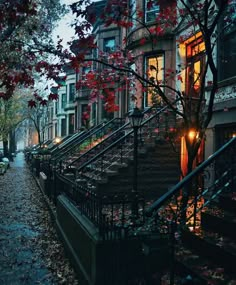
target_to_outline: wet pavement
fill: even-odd
[[[0,285],[42,284],[46,285],[57,284],[70,284],[74,285],[78,284],[74,271],[64,253],[63,247],[58,238],[49,211],[42,194],[40,191],[25,162],[23,153],[18,153],[6,174],[0,177]]]

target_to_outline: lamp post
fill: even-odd
[[[132,192],[133,196],[132,205],[132,214],[133,216],[137,216],[138,215],[138,211],[136,198],[137,192],[137,186],[138,166],[137,162],[138,150],[138,130],[141,126],[141,125],[143,118],[143,114],[140,110],[139,108],[135,107],[131,113],[130,112],[129,119],[130,123],[134,131],[133,151],[133,185]]]

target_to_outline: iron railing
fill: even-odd
[[[124,120],[120,118],[115,118],[110,121],[106,123],[102,123],[93,128],[90,129],[86,131],[84,131],[75,139],[77,140],[70,140],[67,145],[67,147],[63,146],[61,146],[61,152],[54,157],[52,158],[52,162],[54,165],[59,162],[60,162],[60,167],[65,167],[82,153],[88,149],[92,148],[95,141],[97,141],[101,140],[112,132],[119,127],[124,124]]]
[[[66,193],[77,206],[80,211],[90,219],[100,230],[107,238],[111,232],[114,239],[114,232],[124,235],[128,225],[134,224],[134,219],[131,214],[131,210],[130,206],[133,202],[135,196],[131,192],[132,185],[129,191],[122,191],[114,192],[112,188],[110,191],[98,191],[97,186],[110,172],[121,165],[126,163],[126,159],[132,159],[133,151],[133,129],[130,130],[129,123],[127,123],[107,138],[74,161],[70,166],[75,166],[76,171],[76,178],[73,174],[66,175],[58,171],[56,175],[58,180],[62,182],[58,188],[62,192]],[[145,112],[144,118],[139,135],[140,146],[143,141],[143,137],[152,139],[153,134],[166,133],[166,121],[169,121],[173,114],[166,106],[160,109],[150,109]],[[143,224],[145,219],[144,214],[144,209],[146,205],[145,199],[139,194],[135,199],[139,209],[139,219],[139,224]],[[116,231],[117,227],[121,228],[122,232]],[[105,228],[113,228],[112,232]],[[94,156],[94,149],[98,154]],[[117,216],[117,211],[121,213]],[[170,118],[166,119],[167,115]]]
[[[86,178],[78,182],[73,182],[57,173],[60,183],[60,192],[66,193],[76,205],[83,215],[89,218],[92,223],[98,227],[101,235],[104,239],[131,238],[153,234],[160,235],[168,235],[179,232],[182,228],[187,226],[193,229],[200,226],[201,218],[201,212],[222,193],[234,191],[236,180],[236,137],[232,139],[212,155],[155,202],[151,200],[145,200],[140,193],[135,197],[138,207],[138,215],[133,218],[131,209],[134,197],[129,193],[120,191],[111,195],[104,193],[98,193],[87,188]],[[183,204],[183,198],[188,196],[186,205]],[[186,218],[183,222],[184,213],[186,213]],[[82,187],[84,182],[86,187]]]
[[[130,125],[128,121],[127,123],[116,131],[112,133],[112,135],[106,138],[100,143],[96,145],[83,154],[67,166],[76,168],[75,180],[79,183],[78,187],[82,189],[85,192],[95,190],[98,183],[106,181],[107,177],[121,167],[126,166],[129,161],[133,159],[133,146],[134,148],[133,135],[134,132]],[[145,142],[150,141],[150,142],[157,137],[166,134],[167,128],[169,128],[169,124],[175,125],[175,114],[169,110],[167,106],[157,109],[151,108],[144,112],[144,119],[139,130],[139,146],[143,146],[145,137]],[[87,184],[82,183],[80,182],[86,180]]]

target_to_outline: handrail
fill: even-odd
[[[146,197],[142,191],[136,193],[134,198],[131,188],[127,189],[114,190],[110,187],[104,190],[103,180],[100,188],[95,189],[96,184],[91,184],[92,180],[88,180],[86,176],[86,168],[84,174],[82,168],[87,166],[97,158],[95,157],[84,163],[80,169],[82,171],[77,181],[71,174],[67,177],[56,172],[60,182],[57,189],[58,193],[66,193],[79,210],[84,215],[97,227],[102,238],[107,239],[144,238],[151,235],[165,238],[171,236],[170,240],[175,239],[175,233],[181,234],[182,230],[187,228],[192,229],[197,229],[201,222],[201,214],[204,209],[221,194],[235,191],[236,179],[236,158],[235,154],[236,140],[236,136],[228,142],[197,167],[188,175],[158,199],[154,202],[153,197]],[[190,191],[188,197],[187,206],[183,201],[185,190]],[[134,199],[137,207],[137,211],[134,216],[132,212],[134,204]],[[124,136],[112,144],[113,147],[123,140]],[[107,148],[97,155],[103,157]],[[127,136],[131,134],[133,130],[130,130]],[[93,164],[92,168],[88,168],[88,172],[93,169]],[[186,217],[182,216],[185,211]]]
[[[182,179],[179,183],[174,186],[166,193],[157,200],[146,210],[146,214],[147,216],[151,216],[152,215],[154,211],[156,211],[162,206],[174,195],[181,189],[197,175],[202,172],[202,170],[206,168],[208,166],[218,157],[227,150],[230,146],[234,144],[236,140],[236,137],[234,137],[213,154],[206,160],[203,162],[197,167],[189,174]]]
[[[101,144],[104,144],[110,140],[116,137],[117,134],[123,130],[128,126],[131,124],[128,122],[126,123],[118,129],[113,132],[106,138],[105,137],[101,143],[100,141],[100,144],[96,145],[92,148],[87,151],[81,155],[73,161],[68,164],[67,163],[67,167],[69,167],[71,166],[79,160],[85,156],[89,154],[88,153],[97,149],[101,146]],[[143,114],[145,114],[149,112],[154,108],[152,107],[149,108],[143,111]],[[94,158],[98,156],[96,155],[95,155]],[[78,168],[77,169],[78,171]]]
[[[82,139],[86,136],[90,135],[92,133],[97,130],[104,125],[102,124],[104,123],[100,123],[100,124],[95,126],[91,128],[86,131],[85,130],[80,132],[78,132],[69,137],[68,139],[58,146],[58,151],[54,156],[52,160],[56,160],[60,159],[61,155],[62,150],[64,155],[66,149],[66,151],[67,151],[72,148],[73,148],[72,143]],[[59,158],[56,157],[58,156]]]
[[[57,161],[63,157],[69,152],[73,150],[73,149],[78,147],[78,144],[82,144],[85,140],[89,139],[92,136],[97,134],[95,133],[98,133],[117,120],[117,118],[113,118],[113,119],[109,121],[105,124],[104,123],[100,123],[100,124],[92,128],[87,131],[82,132],[81,135],[82,136],[77,137],[75,141],[73,142],[76,142],[76,145],[71,145],[71,143],[70,143],[65,152],[64,148],[60,149],[63,151],[64,149],[64,152],[63,153],[59,153],[57,156],[52,159],[52,161]]]
[[[134,132],[132,128],[128,133],[124,135],[106,147],[97,154],[91,158],[89,159],[83,164],[77,168],[78,173],[80,171],[91,163],[95,161],[102,156],[108,151],[115,147]],[[153,115],[149,117],[141,123],[140,129],[154,118],[156,117],[168,109],[168,106],[166,105],[160,109]],[[130,124],[128,121],[126,124],[119,129],[114,132],[107,138],[103,140],[103,144],[104,143],[109,139],[111,139],[111,136],[114,136],[119,133],[119,132]],[[79,157],[79,158],[71,163],[70,166],[74,163],[88,154],[92,149],[90,149]],[[151,107],[143,112],[145,114],[156,108]],[[96,145],[93,149],[94,149],[100,146],[98,145]],[[178,100],[178,99],[173,102],[174,105]]]

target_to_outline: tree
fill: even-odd
[[[87,72],[77,84],[78,88],[85,86],[91,89],[91,101],[98,97],[104,99],[107,90],[108,104],[110,111],[116,111],[118,107],[115,102],[116,93],[126,89],[132,94],[135,101],[140,102],[144,92],[151,92],[153,102],[165,104],[178,116],[180,124],[180,129],[185,140],[187,152],[187,161],[186,170],[183,175],[189,174],[195,166],[195,161],[201,145],[205,138],[205,132],[212,118],[215,95],[218,87],[218,72],[215,53],[217,46],[217,41],[221,33],[231,25],[233,21],[231,16],[233,2],[226,0],[206,0],[198,1],[172,0],[146,1],[146,15],[141,2],[136,1],[136,5],[132,6],[134,1],[121,1],[113,0],[105,2],[104,7],[97,9],[97,3],[81,0],[71,5],[71,9],[77,16],[78,22],[74,24],[79,39],[77,43],[77,52],[71,63],[75,68],[89,66],[91,72]],[[143,63],[143,51],[153,52],[158,46],[159,41],[164,39],[172,39],[177,50],[183,48],[185,53],[191,41],[196,44],[191,46],[193,55],[199,55],[199,61],[195,62],[185,56],[181,58],[178,66],[175,65],[168,69],[158,68],[158,57],[145,73]],[[108,53],[98,50],[93,33],[93,28],[100,24],[109,27],[115,26],[119,27],[123,36],[121,46],[114,51]],[[188,192],[182,203],[186,205],[189,193]],[[97,52],[89,52],[96,55],[96,57],[88,55],[88,50]],[[103,68],[93,68],[94,62]],[[210,92],[206,99],[206,91],[207,87]],[[188,134],[194,129],[194,137]],[[150,22],[145,21],[146,17],[151,17]],[[172,98],[179,100],[177,105]],[[162,71],[164,73],[163,78],[159,76]],[[154,13],[147,15],[147,11]],[[201,63],[201,70],[197,69]]]
[[[10,136],[14,131],[17,125],[24,119],[22,113],[22,104],[20,96],[16,95],[8,100],[4,100],[0,97],[0,131],[1,137],[0,137],[3,142],[4,150],[4,155],[6,156],[10,156],[11,152],[11,147],[9,151],[8,146],[8,141]]]
[[[49,48],[54,53],[56,49],[54,44],[51,39],[50,35],[55,25],[55,23],[65,11],[65,7],[61,5],[59,1],[49,0],[9,0],[0,2],[0,40],[1,44],[0,63],[0,97],[6,100],[12,97],[14,91],[18,85],[28,87],[34,85],[34,73],[44,71],[44,75],[47,74],[49,78],[51,77],[55,77],[57,73],[56,68],[60,68],[60,65],[51,66],[49,61],[47,61]]]
[[[114,102],[115,92],[127,88],[135,88],[134,100],[137,100],[137,92],[147,92],[148,88],[164,103],[168,105],[181,119],[181,127],[185,140],[188,154],[187,171],[185,175],[191,172],[200,146],[205,137],[205,131],[212,117],[214,99],[217,89],[218,72],[215,57],[215,51],[217,39],[222,31],[217,27],[224,14],[225,28],[231,24],[230,17],[230,1],[226,0],[219,1],[215,0],[193,1],[148,1],[147,9],[154,10],[155,6],[159,6],[157,14],[151,24],[144,21],[144,9],[136,8],[136,12],[132,14],[132,8],[128,4],[126,0],[122,1],[111,0],[106,2],[102,11],[98,13],[96,9],[96,4],[81,0],[70,6],[79,19],[75,27],[76,32],[79,38],[78,43],[78,51],[72,63],[73,64],[84,66],[88,65],[92,66],[92,62],[96,62],[103,66],[101,70],[95,69],[84,75],[77,85],[79,87],[86,86],[91,89],[91,100],[97,96],[104,98],[104,91],[109,90],[108,95],[109,107],[115,111],[117,107]],[[161,81],[158,77],[159,71],[156,66],[151,66],[145,75],[143,71],[143,65],[139,63],[143,55],[135,46],[139,44],[144,50],[148,45],[149,51],[155,51],[159,39],[171,36],[175,41],[175,45],[186,45],[189,38],[199,39],[199,33],[203,42],[196,48],[204,50],[204,59],[202,63],[202,69],[199,73],[195,70],[188,74],[189,78],[188,87],[181,90],[180,83],[184,83],[182,74],[187,72],[187,63],[183,61],[176,71],[175,65],[172,69],[165,70],[165,75]],[[124,31],[123,46],[108,54],[101,51],[97,51],[98,57],[88,57],[84,50],[93,50],[97,49],[93,35],[89,33],[100,20],[106,26],[116,25]],[[142,30],[137,41],[137,33],[133,32],[133,38],[130,36],[126,37],[128,29],[135,26],[135,31]],[[112,90],[107,88],[118,83],[123,83],[117,88]],[[205,94],[207,85],[210,90],[210,95],[207,101]],[[195,136],[191,139],[188,134],[194,128]],[[173,104],[173,97],[179,99],[179,104]]]
[[[28,109],[26,105],[25,110],[25,118],[31,121],[32,121],[33,124],[38,136],[38,143],[41,147],[43,145],[42,144],[45,139],[45,132],[47,128],[48,124],[49,111],[48,109],[49,105],[49,101],[53,100],[57,100],[57,95],[55,94],[49,94],[48,91],[48,87],[44,88],[46,82],[42,81],[37,83],[38,88],[37,90],[29,89],[28,91],[28,95],[25,99],[27,100],[24,102],[28,104]],[[31,98],[30,100],[28,99]]]

